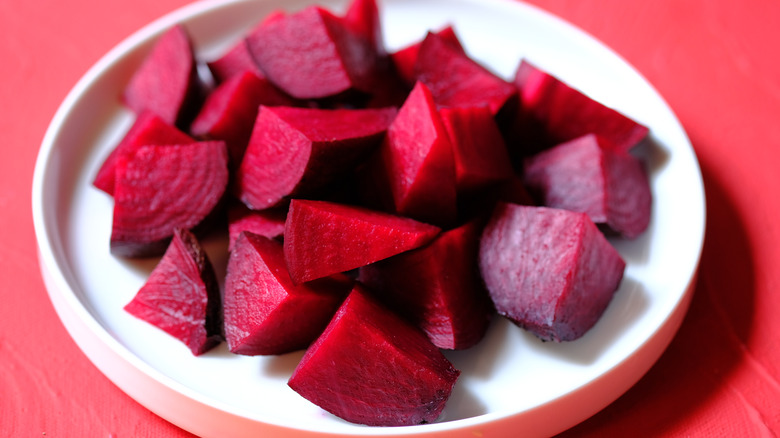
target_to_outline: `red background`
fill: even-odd
[[[662,93],[681,120],[700,159],[707,195],[707,230],[699,282],[689,314],[667,352],[636,386],[604,411],[564,434],[568,436],[663,435],[774,436],[780,433],[780,311],[779,227],[776,220],[780,207],[780,109],[779,2],[760,0],[738,2],[723,0],[531,0],[533,4],[561,16],[596,36],[628,60]],[[187,3],[183,0],[42,0],[34,1],[0,0],[0,133],[5,153],[0,165],[0,273],[3,280],[0,305],[0,436],[179,437],[190,435],[156,416],[119,391],[80,352],[59,321],[47,297],[38,268],[30,206],[32,173],[40,142],[53,113],[77,80],[110,48],[148,22]]]

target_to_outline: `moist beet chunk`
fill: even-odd
[[[422,41],[410,45],[395,52],[390,55],[393,65],[401,78],[411,85],[416,82],[416,76],[415,67],[420,48]],[[452,26],[449,25],[435,33],[454,49],[459,52],[466,54]]]
[[[347,421],[373,426],[399,426],[434,422],[439,416],[460,374],[431,342],[417,329],[371,299],[361,286],[356,285],[321,336],[309,348],[290,378],[288,385],[302,396],[327,411]]]
[[[229,237],[229,250],[231,250],[242,231],[248,231],[270,239],[281,239],[284,232],[285,223],[287,212],[287,208],[282,208],[268,209],[260,211],[250,210],[243,203],[237,202],[229,206],[227,214]]]
[[[207,255],[202,249],[194,235],[183,229],[176,229],[174,236],[164,255],[149,277],[144,285],[124,308],[129,313],[154,325],[180,340],[189,347],[193,355],[200,355],[217,345],[222,339],[222,310],[219,287],[215,273]]]
[[[216,83],[219,84],[227,80],[233,76],[248,71],[255,73],[259,77],[264,78],[263,74],[249,51],[246,41],[243,39],[234,46],[219,58],[208,63],[207,65]]]
[[[544,207],[532,207],[501,203],[497,205],[491,218],[482,235],[480,246],[480,269],[486,286],[498,312],[542,339],[559,342],[575,340],[589,330],[602,315],[622,280],[625,263],[586,214]]]

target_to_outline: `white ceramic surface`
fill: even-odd
[[[125,392],[156,413],[187,430],[203,436],[292,436],[307,435],[406,436],[545,436],[559,432],[597,412],[633,385],[652,365],[673,337],[689,304],[704,235],[704,193],[698,163],[680,123],[652,86],[612,51],[574,27],[535,8],[507,0],[386,0],[380,4],[387,45],[392,51],[422,37],[427,30],[453,23],[468,53],[508,79],[522,57],[650,127],[652,141],[637,151],[648,164],[654,200],[650,229],[636,241],[612,240],[628,263],[624,281],[601,321],[582,339],[566,344],[543,343],[500,318],[493,324],[485,340],[470,350],[446,354],[463,373],[440,420],[433,424],[396,428],[371,428],[347,423],[321,411],[285,385],[302,352],[275,357],[243,357],[230,354],[223,346],[196,359],[183,344],[121,310],[145,280],[155,261],[132,262],[109,255],[112,199],[90,185],[98,166],[134,119],[119,103],[119,93],[157,35],[175,22],[183,22],[193,37],[199,58],[211,61],[269,12],[280,7],[294,11],[312,2],[301,0],[201,1],[165,16],[128,38],[98,62],[72,90],[54,117],[42,145],[33,180],[33,212],[42,272],[52,301],[67,330],[92,362]],[[204,242],[216,265],[224,265],[224,241]],[[318,2],[335,11],[344,11],[344,1],[328,0]]]

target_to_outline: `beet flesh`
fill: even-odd
[[[212,61],[207,63],[209,69],[215,82],[219,84],[238,74],[248,71],[255,73],[259,77],[264,78],[263,73],[257,65],[249,50],[245,39],[242,39],[235,45],[220,57]]]
[[[371,299],[359,284],[351,292],[321,336],[309,347],[287,384],[302,396],[327,411],[350,422],[374,426],[400,426],[433,422],[438,418],[460,374],[431,342],[420,331]]]
[[[229,239],[229,250],[231,250],[242,231],[247,231],[271,239],[277,239],[281,240],[284,230],[287,212],[286,208],[267,209],[260,211],[251,210],[241,203],[236,202],[230,205],[227,212]]]
[[[416,76],[415,67],[420,48],[422,41],[420,41],[398,50],[390,55],[393,64],[400,77],[409,84],[414,84],[416,81]],[[465,52],[454,30],[453,26],[449,25],[435,33],[456,50],[464,54]]]

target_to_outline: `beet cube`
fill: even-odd
[[[530,331],[543,340],[559,342],[575,340],[588,331],[602,315],[622,280],[625,264],[618,252],[614,249],[586,214],[545,207],[532,207],[501,203],[496,208],[482,235],[480,246],[480,269],[487,288],[497,311],[518,325]]]
[[[176,25],[163,33],[132,78],[123,93],[122,97],[125,104],[137,114],[149,110],[159,115],[165,122],[184,129],[197,112],[201,97],[202,87],[197,74],[196,62],[189,35],[182,25]]]
[[[219,58],[207,63],[207,65],[216,83],[219,84],[238,74],[242,74],[246,71],[250,71],[256,74],[258,77],[265,78],[262,72],[249,51],[246,40],[242,39],[226,52]]]
[[[492,305],[482,283],[478,268],[478,240],[481,230],[477,222],[471,222],[457,228],[444,232],[426,246],[360,268],[359,279],[365,285],[385,303],[419,327],[437,347],[447,349],[463,349],[471,347],[483,338],[493,312]]]
[[[267,209],[260,211],[251,210],[241,203],[237,203],[231,205],[228,212],[229,250],[232,250],[236,240],[242,231],[248,231],[261,236],[271,239],[277,239],[283,236],[287,212],[286,208]]]
[[[634,238],[640,235],[649,225],[652,198],[648,178],[640,160],[633,156],[609,146],[607,141],[591,134],[570,141],[541,152],[525,161],[524,175],[527,186],[540,201],[541,205],[586,213],[596,224],[604,224],[612,230],[627,238]]]
[[[423,245],[430,241],[440,232],[440,228],[407,218],[369,210],[360,207],[348,206],[329,202],[293,199],[290,204],[284,234],[284,253],[292,281],[297,284],[337,273],[351,270]]]
[[[124,308],[128,312],[136,317],[156,326],[183,342],[195,356],[202,354],[220,343],[222,339],[222,310],[219,286],[211,263],[193,234],[183,229],[176,229],[170,244],[160,261],[152,272],[144,285]]]
[[[395,52],[390,55],[393,64],[400,77],[410,84],[414,84],[416,80],[415,66],[422,41],[410,45]],[[466,54],[452,26],[449,25],[435,33],[453,48],[457,51]]]
[[[244,355],[277,355],[305,348],[320,335],[351,288],[352,281],[345,276],[326,278],[295,286],[291,280],[286,267],[281,243],[249,232],[241,232],[229,257],[224,295],[224,313],[225,337],[231,352]]]
[[[165,122],[156,114],[148,111],[144,111],[139,114],[131,127],[120,142],[115,147],[100,167],[93,182],[93,186],[113,196],[117,159],[123,154],[131,152],[141,146],[148,145],[173,144],[195,142],[192,138],[172,125]]]
[[[420,331],[371,299],[358,284],[351,292],[321,336],[311,345],[288,381],[288,385],[302,396],[323,409],[347,421],[373,426],[400,426],[433,422],[439,417],[460,373]]]
[[[130,153],[122,155],[117,162],[112,231],[110,243],[112,253],[119,256],[136,257],[152,256],[162,254],[170,241],[175,228],[194,229],[202,230],[208,224],[208,220],[221,204],[228,180],[226,145],[221,141],[210,141],[176,145],[142,146]]]
[[[348,9],[343,18],[345,25],[349,28],[358,36],[367,40],[374,49],[377,55],[381,57],[386,55],[378,6],[375,0],[352,0]]]

